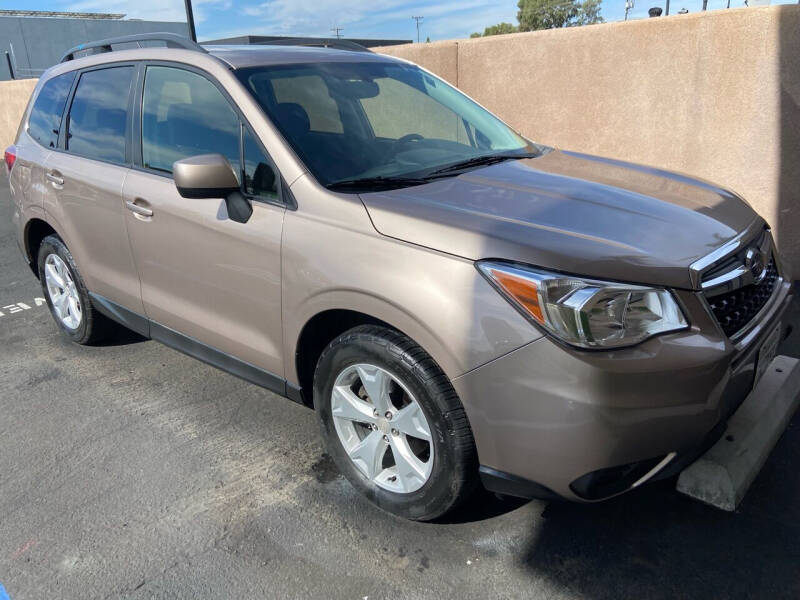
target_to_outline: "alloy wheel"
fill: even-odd
[[[54,253],[48,255],[45,262],[45,280],[49,296],[56,316],[67,329],[75,330],[79,327],[82,319],[82,308],[79,293],[73,277],[68,267],[61,257]]]
[[[397,493],[411,493],[421,488],[429,478],[433,467],[434,451],[430,426],[419,403],[399,379],[381,367],[365,363],[360,363],[346,367],[336,378],[331,395],[331,406],[334,425],[340,441],[347,454],[362,474],[382,488]]]

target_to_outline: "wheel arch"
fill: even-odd
[[[37,217],[35,217],[28,220],[25,226],[24,240],[25,244],[25,252],[31,269],[36,277],[40,277],[38,266],[38,254],[41,244],[45,237],[55,234],[61,237],[57,230],[47,221]]]
[[[447,366],[453,367],[452,357],[446,354],[436,339],[419,324],[408,316],[386,319],[386,310],[359,310],[355,308],[334,307],[320,310],[305,320],[296,338],[296,343],[292,352],[295,375],[305,405],[313,408],[313,379],[318,359],[327,345],[344,332],[360,325],[379,325],[398,332],[406,336],[425,350],[447,375],[448,368],[439,360],[443,355],[448,362]],[[385,315],[380,319],[376,314]],[[291,372],[288,379],[292,379]]]

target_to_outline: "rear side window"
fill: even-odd
[[[33,105],[29,119],[28,132],[37,142],[46,147],[54,149],[57,145],[58,135],[67,98],[75,75],[73,71],[55,77],[47,81],[41,89]]]
[[[124,66],[86,72],[81,75],[71,105],[67,127],[67,150],[90,158],[118,163],[125,163],[125,138],[129,95],[134,67]]]
[[[144,89],[142,117],[142,160],[145,167],[171,173],[173,162],[188,157],[210,153],[219,153],[225,156],[232,165],[240,165],[239,146],[240,128],[238,116],[217,87],[204,77],[195,73],[181,69],[169,67],[152,66],[147,68]]]

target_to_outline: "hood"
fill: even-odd
[[[686,176],[614,160],[563,151],[553,151],[536,158],[505,162],[420,186],[360,195],[375,226],[381,234],[469,259],[506,259],[589,277],[691,289],[689,265],[704,257],[759,219],[755,212],[736,195],[712,184]]]

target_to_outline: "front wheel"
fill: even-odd
[[[326,348],[319,360],[314,379],[314,402],[321,419],[322,430],[329,453],[348,480],[378,506],[392,513],[414,520],[430,520],[441,516],[456,506],[473,490],[476,483],[477,461],[473,437],[463,408],[450,382],[430,356],[409,338],[393,330],[376,326],[360,326],[342,334]]]

